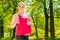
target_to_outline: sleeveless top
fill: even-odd
[[[16,24],[16,35],[21,35],[30,34],[31,32],[31,25],[27,25],[27,22],[31,20],[28,18],[23,18],[22,16],[18,15],[19,19],[19,22],[21,23]]]

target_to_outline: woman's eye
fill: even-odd
[[[24,6],[20,6],[18,7],[24,8]]]

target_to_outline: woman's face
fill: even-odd
[[[19,11],[24,11],[24,4],[19,4],[18,7]]]

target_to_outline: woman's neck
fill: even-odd
[[[18,14],[22,16],[25,12],[19,12],[18,10]]]

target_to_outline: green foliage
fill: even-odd
[[[37,32],[38,32],[38,36],[39,38],[44,38],[44,36],[45,35],[44,32],[45,32],[45,29],[44,28],[45,28],[44,8],[43,8],[43,2],[44,0],[33,0],[30,3],[29,1],[25,0],[25,4],[26,4],[26,12],[29,12],[31,17],[34,17],[32,18],[32,21],[36,22],[37,21],[37,29],[39,30]],[[13,13],[13,10],[15,7],[16,6],[16,9],[17,9],[17,4],[18,4],[18,2],[20,2],[21,0],[18,0],[18,1],[17,0],[9,0],[9,1],[7,0],[6,2],[5,0],[2,1],[0,1],[0,21],[3,19],[4,33],[8,33],[5,35],[5,37],[0,40],[7,40],[7,39],[11,39],[11,37],[10,37],[10,31],[12,30],[10,29],[10,22],[11,22],[11,18]],[[54,6],[54,15],[56,18],[54,18],[54,26],[55,26],[55,36],[56,36],[56,38],[60,38],[60,18],[57,18],[57,17],[60,17],[60,8],[57,7],[58,5],[60,5],[60,1],[54,1],[54,5],[53,5]],[[30,39],[36,39],[36,35],[35,35],[35,29],[33,25],[32,28],[33,29],[31,34],[30,37],[29,37]],[[47,7],[48,7],[48,4],[47,4]],[[17,13],[17,10],[16,10],[16,13]],[[33,20],[33,19],[35,19]],[[16,2],[17,1],[17,2]],[[1,23],[1,22],[0,22]],[[12,33],[12,32],[11,33]],[[14,40],[15,40],[15,39]]]

